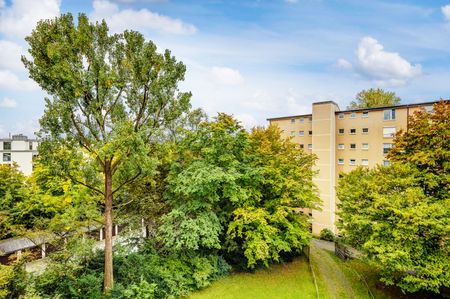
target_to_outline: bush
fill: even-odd
[[[329,241],[333,241],[335,240],[335,236],[333,232],[329,229],[325,228],[327,229],[323,229],[320,233],[319,238],[323,240]]]

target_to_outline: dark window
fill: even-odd
[[[344,134],[344,131],[346,130],[342,129],[339,129],[339,134]]]
[[[11,150],[11,142],[3,142],[3,150]]]
[[[295,123],[295,119],[291,119],[291,123]]]
[[[304,144],[300,144],[300,148],[304,149],[302,148],[304,148]]]
[[[3,153],[3,162],[10,162],[11,160],[11,153]]]
[[[356,134],[356,129],[350,129],[350,134]]]
[[[312,135],[312,131],[307,132],[310,134],[308,135]]]
[[[362,132],[364,133],[368,133],[369,132],[369,128],[362,128]]]
[[[350,144],[350,149],[356,149],[356,144]]]

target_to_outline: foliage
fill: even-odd
[[[319,236],[320,239],[328,241],[333,241],[335,240],[335,236],[333,232],[329,229],[322,229]]]
[[[351,102],[347,109],[357,109],[377,107],[388,106],[392,106],[400,104],[400,98],[393,92],[384,91],[383,89],[379,88],[375,89],[371,88],[360,92],[356,95],[356,100]]]
[[[309,230],[307,216],[297,213],[296,209],[316,206],[318,199],[311,179],[313,175],[311,168],[315,158],[305,153],[288,140],[283,141],[276,127],[254,129],[250,135],[232,117],[220,113],[214,122],[203,123],[198,130],[188,135],[180,145],[180,151],[174,162],[168,177],[168,191],[165,195],[172,206],[171,211],[162,218],[163,223],[160,228],[160,237],[167,248],[186,251],[201,250],[225,253],[228,259],[234,263],[244,263],[251,268],[260,263],[267,265],[272,261],[279,261],[280,255],[298,253],[309,242]]]
[[[22,59],[31,76],[51,98],[46,98],[46,110],[40,121],[42,142],[40,148],[43,163],[50,166],[62,176],[89,188],[104,198],[105,252],[104,290],[112,289],[112,223],[113,195],[121,191],[124,186],[140,177],[154,174],[157,162],[152,156],[152,144],[164,139],[167,129],[189,110],[191,94],[179,92],[177,86],[179,81],[184,80],[185,66],[174,58],[168,50],[161,54],[157,52],[155,43],[145,40],[142,34],[132,31],[109,35],[106,22],[90,23],[85,14],[80,14],[76,23],[70,13],[51,20],[41,21],[27,39],[31,60],[23,55]]]
[[[4,265],[0,264],[0,298],[17,298],[24,294],[27,283],[28,278],[24,268],[24,260],[14,262],[9,265]]]

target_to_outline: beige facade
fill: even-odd
[[[0,139],[0,164],[9,164],[16,163],[21,171],[27,176],[31,175],[33,167],[33,157],[38,154],[38,144],[37,140],[33,139],[29,139],[25,136],[21,134],[15,135],[9,138]]]
[[[314,180],[319,191],[319,195],[322,200],[322,210],[312,210],[312,227],[313,233],[317,234],[326,227],[336,233],[336,211],[338,200],[335,193],[335,188],[341,172],[348,172],[359,166],[373,167],[378,164],[389,165],[386,155],[393,142],[393,135],[401,129],[407,130],[408,124],[408,115],[419,109],[430,109],[435,102],[424,103],[341,111],[336,103],[330,101],[324,102],[312,103],[312,114],[291,116],[267,119],[271,123],[279,126],[285,138],[292,137],[292,141],[298,144],[308,152],[314,153],[318,159],[315,167],[318,172]]]

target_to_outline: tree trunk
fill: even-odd
[[[112,241],[112,204],[113,200],[112,189],[112,175],[111,164],[109,161],[105,163],[105,210],[104,214],[105,230],[104,265],[104,293],[107,293],[113,286],[113,264]]]

